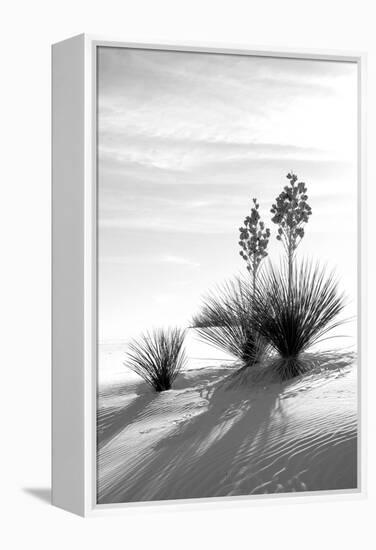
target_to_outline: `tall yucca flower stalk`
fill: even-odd
[[[294,264],[291,270],[288,264],[283,265],[281,269],[277,270],[271,265],[260,274],[257,290],[253,297],[253,323],[255,330],[261,334],[277,353],[277,358],[274,362],[274,366],[283,380],[300,375],[307,370],[307,365],[302,354],[314,344],[325,338],[332,329],[344,322],[337,319],[344,306],[344,296],[338,292],[338,285],[333,273],[326,274],[325,269],[308,262],[302,262],[299,268]]]
[[[239,228],[240,235],[239,245],[241,249],[240,252],[241,257],[243,258],[247,265],[247,269],[252,278],[252,291],[255,292],[257,281],[257,275],[260,265],[264,258],[268,255],[267,251],[270,235],[270,229],[265,227],[265,225],[261,218],[259,211],[259,204],[256,198],[252,198],[253,206],[251,209],[251,214],[244,219],[244,225]]]
[[[286,175],[289,182],[277,198],[271,209],[272,216],[272,222],[278,225],[278,229],[277,240],[281,241],[284,247],[287,256],[288,268],[288,275],[289,287],[292,281],[293,264],[296,250],[304,235],[304,226],[308,221],[312,213],[312,209],[307,202],[308,198],[307,192],[307,188],[304,182],[298,182],[298,176],[292,172]]]
[[[183,347],[185,335],[185,331],[178,328],[173,328],[169,329],[157,329],[149,333],[144,334],[137,340],[133,340],[129,345],[129,350],[127,354],[127,359],[124,364],[144,379],[145,382],[158,392],[168,390],[171,388],[174,381],[183,368],[186,360],[185,353]]]

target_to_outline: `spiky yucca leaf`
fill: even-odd
[[[186,360],[185,352],[183,346],[185,335],[185,331],[178,328],[172,328],[168,329],[158,329],[144,334],[137,340],[133,340],[129,345],[129,350],[127,354],[127,359],[124,364],[144,379],[144,381],[158,392],[169,390],[177,376],[183,368]]]
[[[306,370],[306,366],[300,355],[324,337],[334,328],[344,322],[338,318],[344,307],[344,296],[338,292],[338,284],[333,273],[326,274],[326,269],[305,260],[299,266],[295,263],[289,280],[288,265],[283,265],[278,271],[270,264],[259,277],[257,290],[253,297],[253,311],[252,322],[255,328],[266,340],[279,355],[274,365],[283,380],[299,375]]]
[[[217,288],[216,292],[210,294],[204,299],[202,311],[193,318],[193,326],[202,340],[240,359],[244,365],[251,366],[260,360],[266,352],[265,339],[257,333],[251,323],[252,298],[250,280],[236,279]]]

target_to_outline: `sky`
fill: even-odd
[[[269,255],[277,263],[284,252],[275,237],[277,228],[270,220],[270,209],[275,198],[288,182],[285,176],[292,169],[307,186],[312,213],[298,254],[321,262],[334,269],[347,296],[349,316],[356,311],[357,221],[357,67],[352,63],[249,56],[100,47],[98,57],[98,251],[99,341],[127,340],[155,327],[186,326],[199,310],[203,295],[235,275],[245,273],[245,264],[239,254],[238,238],[239,228],[250,211],[253,196],[259,200],[261,216],[272,232]]]

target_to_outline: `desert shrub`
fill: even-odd
[[[250,285],[249,279],[237,279],[218,287],[216,291],[208,294],[204,300],[201,312],[193,318],[193,326],[202,340],[236,357],[246,366],[251,366],[260,361],[267,351],[264,338],[257,332],[252,324],[252,297],[253,289]]]
[[[327,274],[325,269],[317,265],[303,260],[299,268],[295,261],[292,268],[286,263],[276,270],[270,263],[259,276],[257,290],[253,297],[252,323],[255,331],[261,334],[276,353],[276,359],[273,364],[282,379],[288,379],[301,374],[308,369],[302,354],[313,345],[326,338],[331,330],[343,322],[338,317],[344,307],[344,296],[338,290],[338,284],[333,273]]]
[[[171,328],[169,329],[157,329],[149,333],[145,333],[138,339],[132,341],[129,345],[129,350],[127,354],[127,359],[124,364],[144,379],[155,391],[159,392],[167,390],[171,388],[174,381],[185,365],[186,358],[183,346],[185,335],[185,331],[178,328]]]

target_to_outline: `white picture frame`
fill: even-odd
[[[243,47],[219,44],[195,44],[183,43],[161,44],[130,43],[81,34],[53,45],[52,53],[52,276],[52,501],[54,505],[82,516],[89,516],[137,506],[216,506],[221,502],[251,505],[267,504],[272,497],[274,501],[292,501],[365,497],[366,489],[365,439],[364,435],[366,360],[365,353],[366,285],[365,230],[366,179],[365,170],[365,83],[366,57],[365,53],[300,50],[279,50],[247,46]],[[97,341],[97,254],[96,148],[96,53],[99,46],[236,54],[354,62],[358,67],[358,284],[358,319],[359,365],[358,399],[359,405],[358,432],[358,488],[354,490],[293,494],[228,497],[157,502],[98,505],[96,497],[96,397]]]

